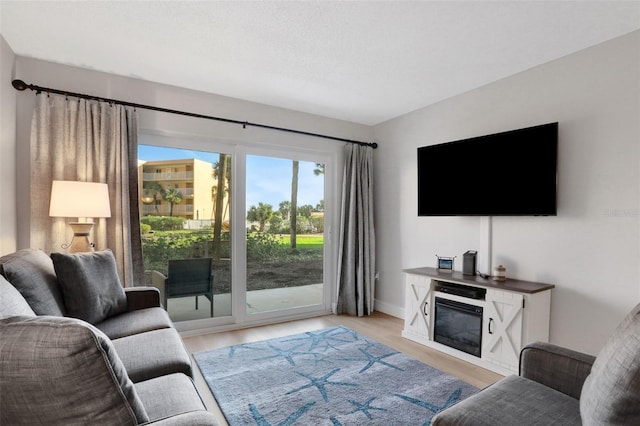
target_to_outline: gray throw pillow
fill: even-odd
[[[147,413],[127,373],[110,340],[101,332],[91,325],[77,319],[48,316],[32,317],[16,317],[0,319],[0,374],[3,393],[0,399],[0,424],[43,425],[71,425],[97,424],[111,425],[140,424],[149,421]]]
[[[127,311],[127,298],[117,273],[115,259],[110,249],[104,251],[68,254],[56,253],[51,254],[57,277],[61,287],[68,316],[78,318],[93,324],[97,324],[109,317]]]
[[[585,426],[598,425],[640,425],[640,303],[631,312],[616,329],[596,358],[591,371],[583,386],[580,398],[580,410],[582,421]]]
[[[65,316],[66,312],[62,295],[51,258],[41,250],[33,249],[25,249],[0,257],[0,273],[20,292],[37,315]]]
[[[35,314],[24,298],[15,287],[8,282],[1,274],[0,277],[0,318],[5,317],[22,315],[25,316],[35,316]]]

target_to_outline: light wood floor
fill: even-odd
[[[376,313],[368,317],[355,317],[330,315],[288,322],[245,329],[206,334],[182,338],[190,353],[225,347],[237,344],[258,341],[341,325],[352,329],[366,336],[450,374],[477,387],[482,388],[504,377],[498,374],[458,359],[401,337],[401,332],[403,328],[403,320],[381,313]],[[220,425],[228,425],[207,385],[198,369],[197,364],[193,361],[196,385],[209,411],[215,414],[219,421]]]

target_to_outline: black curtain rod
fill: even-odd
[[[376,142],[371,143],[348,139],[292,129],[285,128],[250,122],[200,114],[170,109],[106,98],[54,89],[28,84],[21,80],[17,79],[12,81],[13,87],[20,92],[29,89],[38,93],[42,92],[51,93],[80,98],[105,102],[138,108],[180,115],[242,125],[244,129],[249,126],[292,133],[350,143],[357,144],[363,146],[370,146],[374,149],[378,148]]]

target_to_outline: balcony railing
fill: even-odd
[[[187,199],[195,197],[194,196],[194,189],[192,188],[173,188],[176,190],[181,194],[183,199]],[[149,202],[149,203],[153,201],[155,199],[151,196],[148,196],[149,200],[144,200],[142,201],[146,203]],[[158,200],[161,198],[160,195],[156,195]]]
[[[192,198],[194,194],[194,192],[193,188],[176,188],[178,191],[183,197],[184,198]]]
[[[143,181],[155,181],[178,180],[193,180],[193,171],[185,171],[183,172],[172,172],[150,173],[143,173]]]

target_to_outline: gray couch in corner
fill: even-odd
[[[432,421],[433,426],[453,425],[460,426],[471,425],[476,426],[515,425],[519,426],[536,425],[580,425],[595,426],[618,425],[640,425],[640,303],[628,315],[616,329],[596,358],[588,355],[551,344],[538,342],[527,346],[521,351],[520,374],[506,377],[469,398],[458,403],[437,414]]]
[[[0,390],[0,424],[57,425],[82,424],[108,424],[217,425],[213,415],[207,412],[192,380],[193,373],[190,356],[167,314],[161,307],[158,290],[152,287],[120,288],[113,281],[115,260],[110,252],[63,257],[54,265],[51,257],[39,250],[22,250],[0,258]],[[80,272],[68,269],[86,264],[86,269],[79,267]],[[111,287],[111,294],[105,291],[104,286]],[[96,275],[97,286],[91,290]],[[88,288],[90,293],[81,293]],[[112,282],[105,282],[111,276]]]

